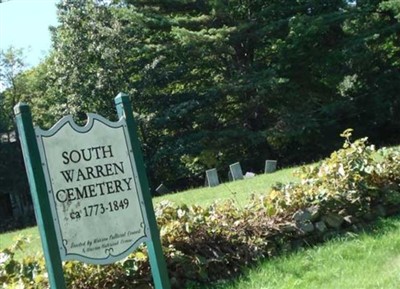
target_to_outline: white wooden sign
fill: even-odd
[[[54,127],[47,131],[36,128],[36,134],[43,165],[57,235],[62,260],[77,260],[94,264],[105,264],[112,263],[125,257],[139,245],[150,240],[149,228],[142,196],[141,188],[138,183],[137,172],[124,118],[117,122],[111,122],[101,116],[93,114],[88,114],[88,123],[83,127],[76,125],[71,116],[67,116],[60,120]]]

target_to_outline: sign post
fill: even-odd
[[[57,240],[53,218],[50,208],[50,204],[49,197],[51,193],[47,188],[45,178],[43,171],[37,143],[32,121],[31,113],[28,105],[19,103],[15,106],[14,111],[22,149],[26,168],[35,211],[36,218],[38,225],[40,234],[49,278],[49,282],[52,289],[66,289],[65,281],[63,273],[61,258],[57,243]]]
[[[65,116],[50,129],[46,131],[39,128],[33,128],[28,105],[20,104],[15,107],[19,132],[39,226],[48,267],[51,288],[66,288],[61,264],[61,260],[76,260],[93,264],[110,264],[127,256],[142,243],[147,243],[152,273],[156,289],[169,289],[170,285],[153,208],[135,124],[128,97],[120,93],[115,100],[120,121],[112,122],[96,114],[88,114],[87,124],[82,127],[77,125],[70,116]]]
[[[126,120],[129,135],[132,146],[138,173],[137,177],[142,191],[144,204],[147,211],[151,212],[148,216],[151,239],[147,244],[150,262],[155,288],[169,289],[170,285],[167,271],[160,240],[159,232],[157,226],[155,215],[147,178],[142,154],[137,132],[137,126],[133,117],[133,113],[130,105],[129,98],[126,94],[121,93],[115,98],[115,102],[119,118],[125,118]]]

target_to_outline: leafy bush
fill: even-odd
[[[376,152],[374,145],[367,145],[367,138],[362,138],[353,142],[349,141],[353,130],[349,129],[340,134],[345,138],[343,148],[332,153],[330,157],[314,165],[304,166],[295,173],[301,179],[301,183],[279,184],[274,186],[266,201],[271,204],[277,213],[284,213],[293,212],[301,208],[313,205],[321,206],[325,210],[337,212],[345,208],[363,212],[368,211],[370,207],[380,203],[395,204],[400,200],[399,190],[400,178],[400,154],[399,150],[384,148]],[[377,160],[377,155],[381,155],[384,160]]]
[[[231,278],[239,274],[242,267],[253,263],[261,258],[273,256],[281,251],[285,251],[302,244],[309,244],[325,240],[325,235],[318,231],[311,233],[304,230],[294,216],[298,211],[316,206],[320,212],[340,214],[344,210],[353,216],[360,217],[371,214],[372,209],[379,205],[389,209],[394,208],[393,212],[399,212],[400,194],[400,150],[384,148],[378,151],[364,138],[351,142],[351,130],[347,130],[341,135],[346,139],[343,148],[335,152],[327,159],[317,164],[299,169],[297,173],[301,180],[299,183],[277,184],[268,195],[254,196],[245,207],[238,206],[233,202],[214,204],[207,208],[196,206],[178,206],[166,201],[160,203],[155,210],[171,282],[173,288],[184,288],[196,284]],[[151,274],[145,245],[123,260],[110,265],[100,266],[89,265],[77,262],[64,262],[64,272],[68,288],[84,289],[101,288],[151,288]],[[3,251],[0,256],[0,284],[5,288],[44,288],[48,287],[46,270],[42,256],[26,257],[22,260],[15,260],[15,251],[23,248],[27,240],[20,240],[11,248]]]
[[[196,206],[176,206],[169,202],[162,202],[156,209],[157,218],[161,228],[160,232],[172,285],[173,288],[183,288],[193,283],[207,283],[215,280],[229,278],[238,274],[243,266],[253,262],[259,258],[275,254],[275,244],[265,237],[278,235],[279,231],[274,227],[275,223],[272,218],[266,223],[267,214],[255,199],[248,206],[242,209],[232,203],[216,204],[207,208],[203,208]],[[141,247],[127,258],[114,264],[103,266],[97,266],[68,261],[64,263],[64,271],[69,288],[87,289],[92,288],[140,288],[151,283],[150,269],[145,248]],[[46,288],[47,282],[43,259],[39,256],[33,259],[31,263],[27,263],[27,258],[19,261],[14,258],[16,249],[23,249],[24,243],[21,239],[16,247],[2,252],[4,260],[0,262],[0,283],[7,288],[14,288],[18,284],[23,284],[23,288]],[[34,268],[34,272],[29,268]]]
[[[7,249],[3,250],[0,254],[0,284],[5,288],[25,288],[29,289],[38,288],[46,288],[47,284],[47,276],[43,256],[28,256],[19,261],[15,259],[15,254],[17,250],[23,250],[24,246],[30,241],[25,238],[19,238],[14,245]]]

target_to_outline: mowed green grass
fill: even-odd
[[[400,217],[393,217],[388,219],[380,221],[373,232],[363,233],[359,235],[353,235],[330,241],[319,246],[289,255],[265,261],[255,268],[249,270],[238,280],[234,282],[203,287],[203,288],[217,289],[298,289],[400,289]]]
[[[38,227],[34,227],[28,228],[21,230],[0,234],[0,251],[6,248],[8,248],[15,244],[18,239],[25,238],[27,241],[25,248],[23,248],[23,251],[19,250],[16,250],[16,259],[20,259],[28,255],[32,256],[38,253],[42,252],[42,250]]]
[[[293,173],[296,168],[290,168],[286,169],[282,169],[270,174],[264,174],[258,175],[253,178],[224,183],[212,188],[206,187],[189,190],[182,192],[167,195],[154,198],[154,203],[156,204],[164,200],[168,200],[176,204],[185,204],[190,205],[194,204],[202,206],[207,206],[215,202],[222,202],[228,200],[233,200],[241,205],[245,204],[249,201],[252,194],[259,195],[268,193],[273,185],[278,182],[286,183],[298,180],[293,175]]]

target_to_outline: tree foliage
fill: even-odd
[[[95,1],[69,0],[58,4],[59,27],[53,28],[53,52],[40,66],[22,75],[25,81],[36,121],[43,126],[49,126],[63,114],[72,113],[79,122],[85,121],[85,112],[96,112],[114,119],[113,98],[121,91],[129,93],[139,126],[145,157],[153,185],[163,182],[176,188],[197,184],[205,169],[214,167],[224,172],[229,163],[240,161],[247,170],[260,171],[265,159],[276,158],[284,165],[316,159],[326,154],[339,144],[338,133],[347,127],[353,127],[361,134],[368,134],[376,143],[396,141],[395,132],[399,130],[400,97],[399,93],[400,9],[398,1],[365,0],[356,2],[311,0],[287,1],[159,0]]]
[[[0,132],[7,132],[13,129],[13,116],[12,109],[17,103],[23,84],[19,77],[25,67],[22,49],[17,49],[13,47],[9,47],[6,51],[0,50],[0,105],[1,103],[0,112]]]

